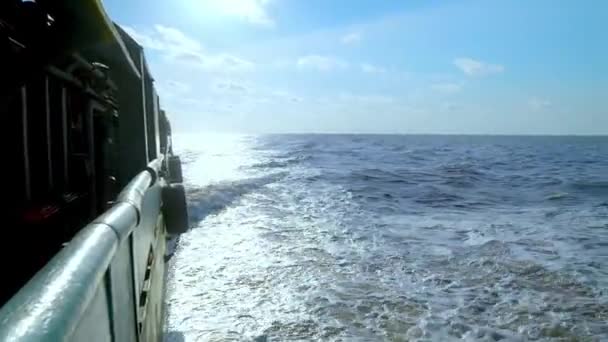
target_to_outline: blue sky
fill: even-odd
[[[315,132],[368,133],[549,134],[608,134],[608,1],[512,0],[415,0],[409,1],[315,0],[103,0],[109,14],[144,46],[164,105],[177,131],[207,131],[253,133]]]

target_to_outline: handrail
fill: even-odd
[[[161,172],[164,166],[164,162],[165,156],[161,154],[154,160],[149,163],[146,169],[147,170],[153,175],[152,183],[155,183],[157,179],[161,176]]]
[[[98,285],[108,268],[121,241],[128,237],[140,221],[142,199],[146,191],[154,183],[160,169],[155,167],[162,164],[161,158],[140,173],[124,188],[111,208],[84,228],[8,302],[0,310],[0,341],[62,341],[68,339],[75,330],[80,319],[94,297]]]
[[[0,341],[22,341],[26,342],[43,341],[64,341],[74,332],[81,317],[93,298],[97,287],[110,263],[118,245],[118,240],[113,232],[107,226],[99,225],[92,225],[86,227],[61,251],[18,292],[0,311]]]

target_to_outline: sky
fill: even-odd
[[[143,46],[161,98],[161,104],[168,112],[176,132],[296,133],[529,134],[608,134],[608,0],[411,0],[407,1],[333,0],[103,0],[108,14]]]

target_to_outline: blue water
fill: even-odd
[[[453,340],[484,341],[593,341],[608,340],[608,137],[383,136],[351,135],[198,136],[178,136],[175,142],[183,160],[193,229],[181,237],[171,261],[171,278],[168,284],[168,336],[180,336],[187,341],[228,340],[271,341],[300,340],[352,341],[448,341]]]

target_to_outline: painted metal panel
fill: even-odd
[[[102,279],[111,261],[118,244],[118,240],[115,233],[106,225],[90,225],[85,228],[54,258],[23,288],[0,310],[0,341],[62,341],[70,338],[83,314],[87,309],[96,292],[98,285]]]
[[[72,335],[69,340],[73,341],[104,342],[113,341],[111,325],[113,318],[109,310],[108,293],[105,285],[103,281],[98,287],[94,297]],[[55,340],[46,340],[50,342]]]
[[[135,269],[136,289],[139,294],[143,288],[144,276],[147,268],[148,256],[150,250],[155,244],[155,231],[158,217],[160,214],[162,188],[158,183],[148,189],[143,199],[141,214],[141,221],[138,227],[135,228],[133,233]]]
[[[120,246],[109,270],[110,274],[111,289],[112,315],[114,322],[114,331],[115,341],[123,341],[128,342],[137,340],[137,330],[135,293],[133,287],[133,274],[132,270],[133,264],[129,240],[125,240]]]

